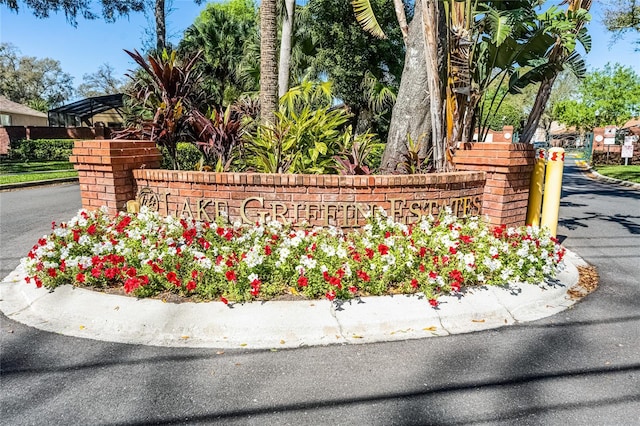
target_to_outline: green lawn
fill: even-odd
[[[10,174],[0,174],[0,185],[27,182],[56,179],[71,177],[75,177],[78,175],[76,171],[72,170],[70,171],[49,172],[39,173],[32,173]]]
[[[73,166],[70,162],[66,161],[36,162],[8,161],[3,160],[0,164],[0,175],[20,173],[43,172],[66,170],[73,170]]]
[[[631,182],[640,183],[640,165],[628,166],[620,165],[615,166],[602,166],[596,167],[596,171],[602,175],[613,178]]]

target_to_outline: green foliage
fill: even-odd
[[[608,30],[614,32],[614,39],[620,38],[625,33],[634,31],[640,35],[640,2],[637,0],[610,0],[606,6],[604,13],[604,17],[603,21]],[[640,37],[636,42],[638,46],[638,50],[640,50]]]
[[[370,175],[375,169],[371,166],[374,150],[380,153],[382,144],[377,140],[376,135],[369,133],[359,134],[352,138],[352,130],[350,125],[343,135],[343,144],[346,149],[339,155],[334,157],[337,164],[336,168],[339,174],[346,175]],[[377,165],[379,165],[379,158],[377,158]]]
[[[313,74],[325,74],[327,79],[332,82],[334,95],[343,101],[353,115],[352,122],[357,133],[370,128],[384,139],[386,138],[386,124],[389,120],[403,68],[404,60],[404,44],[394,11],[393,6],[389,0],[371,0],[371,6],[383,31],[387,35],[387,39],[378,39],[362,30],[355,17],[351,5],[348,1],[334,0],[310,0],[307,7],[309,30],[316,43],[316,53],[312,65]],[[363,124],[359,123],[365,118],[372,116],[372,121]],[[411,17],[412,9],[407,13]]]
[[[279,111],[275,113],[275,121],[273,125],[260,125],[255,134],[248,137],[246,162],[249,166],[260,172],[273,173],[330,173],[335,167],[333,157],[343,149],[342,128],[348,120],[349,115],[343,108],[332,108],[328,83],[320,84],[304,83],[300,86],[295,87],[282,97]]]
[[[407,135],[407,147],[406,152],[404,155],[404,160],[400,165],[407,173],[412,174],[427,173],[433,171],[433,164],[432,159],[433,147],[426,152],[425,147],[428,142],[428,138],[426,134],[421,135],[415,140],[409,135]]]
[[[233,0],[222,3],[209,3],[196,20],[185,32],[184,37],[179,46],[179,51],[184,55],[191,55],[202,50],[202,60],[197,63],[196,70],[203,75],[200,85],[200,90],[206,94],[203,110],[212,107],[230,104],[244,92],[257,90],[256,80],[244,78],[242,74],[242,68],[245,63],[245,57],[251,57],[247,53],[257,41],[257,12],[252,2],[247,0]]]
[[[187,142],[178,142],[176,147],[179,170],[200,170],[199,164],[203,157],[201,152],[194,143]],[[166,147],[161,147],[160,150],[163,156],[161,166],[164,169],[173,169],[173,160],[170,156]]]
[[[620,126],[633,117],[640,114],[640,76],[629,67],[625,67],[617,63],[613,65],[608,64],[602,69],[598,69],[588,74],[578,87],[578,99],[558,102],[553,112],[554,118],[567,125],[585,129],[612,124]]]
[[[63,1],[55,0],[25,0],[20,3],[30,9],[37,18],[48,18],[51,12],[56,13],[60,11],[64,12],[66,18],[69,23],[75,27],[78,24],[76,19],[78,15],[85,19],[97,19],[101,14],[106,22],[114,22],[118,17],[127,16],[132,12],[139,12],[144,10],[145,2],[142,0],[99,0],[102,7],[101,12],[95,11],[96,2],[89,2],[85,0],[67,0]],[[19,2],[12,0],[0,0],[0,4],[5,4],[11,10],[18,12],[19,9]]]
[[[9,155],[11,159],[25,161],[68,161],[73,149],[74,140],[68,139],[43,139],[31,140],[23,139],[11,144],[11,149]]]

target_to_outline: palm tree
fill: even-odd
[[[278,105],[278,78],[276,57],[277,45],[277,21],[276,0],[263,0],[260,9],[260,92],[261,120],[265,123],[272,123]]]
[[[540,85],[530,114],[520,137],[520,142],[529,143],[535,133],[550,96],[553,85],[558,75],[565,67],[569,67],[579,78],[585,75],[586,67],[580,55],[575,51],[576,41],[581,42],[588,54],[591,46],[591,40],[584,25],[590,20],[589,12],[591,5],[591,0],[564,0],[562,4],[569,4],[566,14],[550,14],[549,19],[556,19],[560,25],[551,25],[550,29],[555,30],[556,41],[547,56],[547,61],[539,72],[540,77]],[[573,26],[567,30],[566,22],[570,22]]]
[[[282,22],[280,52],[278,72],[278,94],[281,98],[288,90],[290,74],[290,68],[294,28],[295,0],[284,0],[285,12]]]

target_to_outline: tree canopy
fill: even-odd
[[[554,108],[553,115],[559,121],[567,125],[585,129],[612,124],[620,126],[631,118],[640,114],[640,76],[630,68],[617,64],[608,64],[602,69],[598,69],[588,74],[578,87],[578,99],[559,101]]]
[[[640,0],[612,0],[605,5],[603,21],[607,29],[619,36],[630,31],[634,31],[640,33]],[[636,42],[638,45],[638,50],[640,50],[640,37]]]
[[[132,12],[138,12],[144,10],[145,6],[145,0],[101,0],[97,2],[85,0],[6,0],[0,0],[0,4],[4,4],[17,13],[22,5],[31,10],[36,17],[41,18],[46,18],[52,13],[63,12],[68,22],[73,25],[77,25],[77,17],[79,16],[85,19],[95,19],[102,17],[108,22],[114,22],[118,17],[125,16]],[[101,4],[101,9],[96,11],[96,3]]]
[[[73,77],[69,74],[62,71],[60,62],[50,58],[38,58],[27,56],[20,56],[20,52],[14,45],[7,43],[0,43],[0,94],[15,102],[31,106],[44,111],[52,107],[58,106],[71,97],[74,91],[73,86]]]

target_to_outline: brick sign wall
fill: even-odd
[[[395,220],[408,224],[415,222],[423,215],[436,215],[447,206],[458,216],[481,214],[484,173],[462,172],[442,174],[383,176],[290,175],[286,174],[237,173],[210,173],[140,169],[133,171],[140,203],[164,214],[192,216],[197,219],[211,221],[224,214],[233,222],[253,223],[259,221],[277,220],[284,223],[300,224],[304,222],[314,226],[334,226],[349,228],[362,226],[366,221],[365,216],[374,208],[381,208]]]
[[[146,141],[96,140],[76,142],[71,159],[79,173],[83,207],[91,209],[106,205],[113,214],[126,209],[127,201],[136,198],[144,205],[163,214],[186,215],[203,220],[214,220],[223,214],[233,221],[252,223],[259,220],[275,220],[297,224],[307,222],[311,225],[332,225],[347,228],[357,227],[365,223],[365,216],[376,206],[396,220],[409,224],[428,214],[436,215],[447,206],[458,216],[481,214],[492,224],[523,225],[525,221],[530,176],[534,162],[534,152],[530,145],[507,143],[486,143],[464,144],[457,150],[454,160],[459,171],[443,174],[367,176],[307,175],[245,173],[216,173],[158,170],[161,157],[153,143]]]

